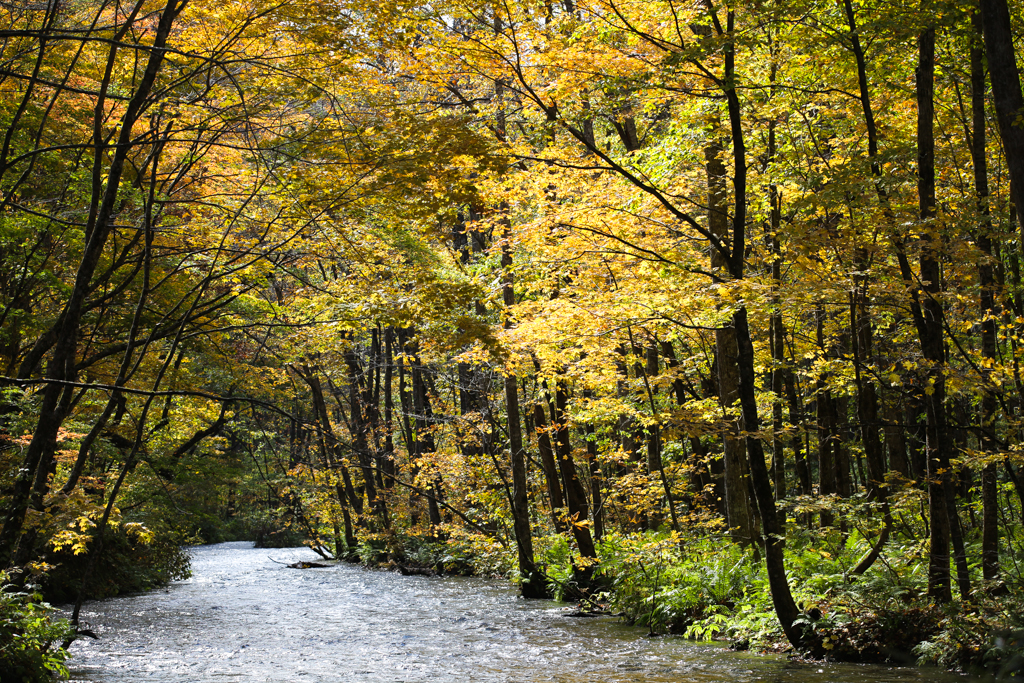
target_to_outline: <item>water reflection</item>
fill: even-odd
[[[860,666],[815,665],[793,662],[780,657],[730,652],[673,638],[644,638],[642,629],[627,627],[610,618],[584,619],[567,617],[565,608],[552,602],[519,600],[506,584],[478,579],[407,577],[345,565],[324,569],[292,570],[274,562],[317,559],[307,550],[254,550],[249,543],[229,543],[195,549],[192,579],[150,593],[86,604],[81,617],[101,639],[77,641],[72,647],[72,680],[111,683],[143,681],[300,681],[366,683],[429,681],[491,683],[555,682],[560,683],[697,683],[762,681],[784,683],[868,683],[965,680],[931,671]]]

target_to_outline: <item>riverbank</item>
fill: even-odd
[[[978,589],[966,599],[940,604],[928,597],[925,573],[919,570],[925,555],[893,546],[861,576],[850,572],[863,551],[856,538],[805,533],[797,529],[790,533],[787,561],[793,592],[803,612],[799,620],[812,647],[797,653],[787,641],[775,615],[763,566],[754,548],[743,549],[714,536],[684,539],[674,534],[647,532],[629,535],[608,534],[597,544],[599,557],[590,585],[579,586],[575,552],[564,537],[542,537],[536,542],[553,597],[577,603],[583,611],[599,610],[618,615],[626,624],[646,629],[649,634],[676,634],[696,641],[728,643],[732,648],[789,654],[809,660],[937,667],[953,671],[1001,676],[1024,675],[1024,596],[1014,581]],[[514,558],[508,550],[477,537],[462,536],[443,543],[414,541],[402,562],[460,574],[506,577],[515,582]],[[359,558],[370,567],[394,567],[394,555],[365,548]]]
[[[967,672],[1003,679],[1021,675],[1024,647],[1020,622],[1024,609],[1019,592],[1007,585],[995,596],[980,591],[969,601],[938,605],[929,599],[913,570],[913,556],[890,557],[860,577],[841,570],[857,548],[792,543],[788,558],[794,592],[804,612],[800,619],[817,644],[814,651],[795,652],[786,640],[775,617],[761,563],[753,551],[711,537],[685,540],[670,534],[647,532],[625,536],[607,535],[598,545],[600,561],[588,586],[578,584],[573,550],[563,537],[541,537],[538,547],[553,596],[563,602],[524,601],[531,608],[564,616],[574,612],[565,606],[574,602],[579,613],[602,616],[597,622],[622,624],[619,633],[634,639],[650,635],[673,635],[730,649],[786,655],[795,661],[872,663]],[[514,557],[500,545],[475,536],[451,536],[446,542],[417,538],[406,539],[400,554],[376,542],[365,543],[349,559],[365,567],[387,570],[396,576],[381,580],[390,596],[461,581],[514,596]],[[333,571],[364,580],[367,575],[350,563],[339,568],[294,569],[283,565],[308,565],[320,557],[294,549],[254,549],[244,542],[193,548],[201,585],[247,585],[236,577],[280,569],[302,585],[309,581],[334,582]],[[23,593],[6,601],[19,608],[20,633],[28,633],[35,649],[34,669],[44,681],[51,671],[61,674],[64,658],[54,645],[66,634],[60,621],[49,620],[38,597]],[[95,630],[96,606],[122,599],[130,602],[183,589],[181,582],[171,588],[87,605],[83,626]],[[247,562],[231,562],[211,578],[209,558],[243,554]],[[165,622],[157,621],[145,627],[160,630]],[[288,600],[286,592],[274,599]]]
[[[0,682],[32,683],[50,681],[53,677],[68,675],[65,663],[68,653],[59,646],[72,632],[66,620],[54,618],[52,608],[42,600],[42,596],[30,585],[17,586],[12,584],[10,573],[0,570],[0,673]]]
[[[555,680],[565,683],[750,683],[767,680],[781,683],[950,683],[965,679],[936,671],[792,661],[784,657],[731,652],[719,644],[696,643],[675,637],[650,638],[616,618],[573,619],[566,604],[520,599],[507,582],[471,577],[404,577],[395,572],[369,571],[349,563],[323,569],[294,570],[273,562],[316,561],[313,552],[296,549],[255,550],[250,544],[234,543],[195,548],[192,579],[156,591],[87,603],[82,616],[100,638],[76,642],[71,648],[71,681],[95,683],[179,683],[183,680],[290,681],[307,679],[327,683],[383,683],[398,680],[416,683],[456,680],[474,683],[534,683]]]

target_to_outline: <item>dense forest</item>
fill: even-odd
[[[186,544],[246,538],[268,545],[308,544],[323,556],[383,566],[508,576],[526,597],[556,597],[615,612],[649,629],[861,661],[932,661],[948,667],[1020,668],[1024,602],[1024,227],[1024,105],[1017,56],[1024,9],[1000,0],[974,2],[579,0],[509,2],[384,0],[50,0],[0,2],[0,564],[0,663],[58,670],[75,626],[46,619],[41,600],[81,602],[187,576]]]

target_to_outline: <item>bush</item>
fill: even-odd
[[[670,534],[647,533],[630,536],[607,535],[599,547],[601,572],[610,580],[612,606],[623,614],[628,622],[648,627],[653,632],[690,633],[691,637],[708,638],[716,636],[722,629],[724,611],[731,611],[760,580],[759,566],[748,558],[741,549],[730,544],[718,544],[706,539],[690,540],[685,557],[680,555],[678,537]]]
[[[244,519],[244,524],[247,531],[244,535],[246,540],[252,540],[256,548],[286,548],[302,546],[306,540],[306,536],[296,529],[290,521],[279,515],[272,513],[257,513]]]
[[[361,540],[357,549],[357,555],[361,563],[368,566],[379,566],[392,562],[409,567],[435,570],[439,573],[469,576],[485,573],[480,570],[486,565],[487,554],[479,551],[483,546],[472,547],[466,543],[466,539],[456,536],[443,541],[427,537],[395,532],[391,530],[387,532],[364,536]]]
[[[51,681],[54,675],[67,677],[68,673],[64,663],[68,653],[59,645],[74,633],[67,620],[51,618],[52,608],[43,602],[40,594],[11,585],[7,572],[0,572],[0,682],[5,683],[31,683]]]
[[[188,551],[181,545],[185,540],[170,532],[158,534],[141,534],[134,531],[138,526],[124,524],[106,530],[102,549],[96,560],[85,588],[84,599],[100,599],[127,593],[147,590],[191,576]],[[66,547],[59,550],[51,550],[45,557],[46,564],[54,566],[41,579],[43,592],[48,600],[55,603],[75,602],[90,559],[97,551],[95,541],[91,541],[86,552],[77,553],[71,548]]]
[[[934,634],[915,648],[919,663],[934,664],[945,668],[994,675],[1000,680],[1012,676],[1024,676],[1024,596],[1010,594],[994,598],[990,596],[976,596],[972,604],[951,604],[944,609]]]

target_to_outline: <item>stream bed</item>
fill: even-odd
[[[71,645],[71,680],[108,683],[237,681],[381,683],[417,682],[452,683],[704,683],[721,682],[824,683],[951,682],[971,679],[933,670],[794,662],[782,656],[730,652],[717,645],[696,644],[676,637],[645,637],[644,629],[627,626],[610,617],[584,618],[566,616],[572,611],[561,603],[521,600],[507,583],[475,578],[405,576],[343,564],[322,569],[293,570],[275,562],[317,561],[317,557],[307,549],[254,549],[250,543],[226,543],[193,549],[193,578],[148,593],[88,603],[82,609],[83,627],[93,630],[100,639],[83,638]]]

